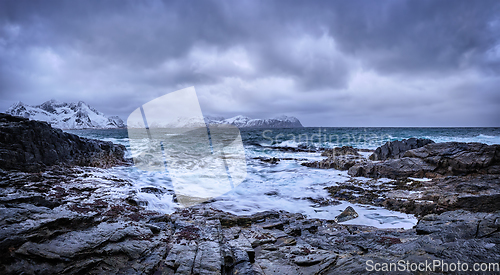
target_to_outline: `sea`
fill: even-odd
[[[341,128],[325,127],[306,127],[300,128],[240,129],[246,163],[246,176],[240,184],[205,203],[214,208],[238,215],[248,215],[268,210],[285,211],[302,214],[310,218],[318,218],[332,220],[348,206],[353,207],[360,217],[343,223],[366,225],[381,228],[411,228],[418,222],[415,216],[368,205],[354,204],[343,201],[339,204],[319,203],[331,201],[324,187],[340,185],[352,178],[346,172],[333,169],[318,169],[301,166],[302,162],[324,159],[318,149],[345,146],[351,146],[361,149],[375,149],[388,141],[400,140],[414,137],[431,139],[436,142],[478,142],[488,144],[500,144],[500,128],[375,128],[345,127]],[[131,181],[131,186],[116,188],[116,192],[126,193],[134,196],[141,205],[150,210],[170,214],[182,207],[175,198],[175,191],[169,173],[164,171],[145,171],[134,166],[109,168],[105,172]],[[134,157],[130,144],[127,129],[89,129],[87,130],[65,130],[78,136],[113,142],[127,146],[127,157]],[[273,158],[285,159],[276,163],[263,162],[259,158]],[[373,179],[359,177],[354,178],[362,183]],[[381,182],[389,182],[389,179],[377,179]],[[290,150],[299,147],[300,151]]]

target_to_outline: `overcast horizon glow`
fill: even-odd
[[[84,101],[106,115],[118,115],[125,120],[132,111],[145,103],[165,94],[191,86],[195,86],[204,115],[231,117],[239,114],[255,118],[268,118],[284,114],[297,117],[304,126],[314,127],[371,126],[444,126],[500,126],[500,1],[400,1],[82,1],[0,1],[0,112],[18,101],[35,106],[51,99],[67,102]]]

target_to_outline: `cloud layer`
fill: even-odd
[[[195,1],[58,1],[44,2],[22,1],[1,1],[0,9],[0,110],[19,100],[29,104],[37,104],[53,98],[63,101],[83,100],[109,115],[119,115],[125,118],[137,107],[161,95],[195,85],[204,113],[228,117],[239,114],[260,118],[284,114],[297,116],[306,126],[500,126],[500,3],[496,1]]]

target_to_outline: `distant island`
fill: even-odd
[[[107,116],[82,101],[75,103],[67,103],[54,100],[50,100],[35,106],[25,104],[21,102],[17,102],[7,109],[6,113],[15,116],[48,122],[53,128],[68,129],[113,129],[124,128],[127,126],[119,116]],[[208,116],[204,117],[206,124],[229,124],[234,125],[239,128],[294,128],[303,127],[301,123],[297,118],[289,116],[280,116],[268,119],[254,119],[240,115],[227,119],[220,117]]]
[[[303,127],[299,120],[297,118],[289,116],[281,116],[273,118],[267,119],[252,119],[248,117],[239,115],[231,118],[225,119],[222,117],[211,117],[209,116],[205,117],[205,122],[208,124],[231,124],[236,126],[239,128],[294,128]]]

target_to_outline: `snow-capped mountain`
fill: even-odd
[[[59,102],[55,100],[50,100],[39,105],[33,106],[25,104],[21,102],[17,102],[7,109],[6,113],[11,115],[24,117],[34,120],[39,120],[48,122],[53,128],[70,129],[86,129],[93,128],[97,129],[114,128],[122,128],[126,126],[118,116],[111,116],[109,117],[91,107],[83,101],[79,101],[78,103],[69,103]]]
[[[297,118],[288,116],[280,116],[275,118],[267,119],[252,119],[245,116],[241,115],[226,119],[222,117],[212,117],[208,116],[204,118],[207,124],[231,124],[236,126],[239,128],[290,128],[303,127],[299,120]]]

